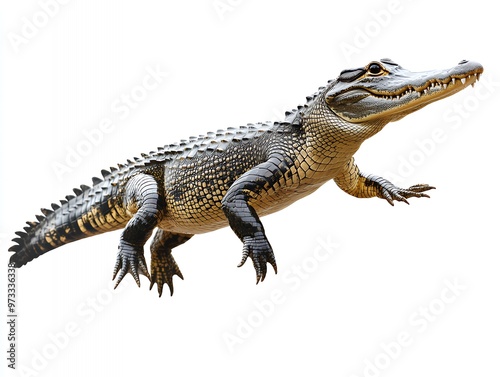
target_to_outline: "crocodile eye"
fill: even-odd
[[[377,63],[371,63],[368,68],[368,72],[372,75],[380,75],[383,71],[382,67]]]

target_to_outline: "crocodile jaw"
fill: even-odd
[[[479,79],[483,69],[480,64],[472,62],[462,61],[459,65],[448,70],[413,73],[403,69],[398,66],[392,72],[390,66],[386,75],[376,78],[364,77],[360,80],[347,84],[341,83],[333,88],[326,94],[325,99],[330,109],[343,119],[351,123],[386,123],[397,120],[431,103],[451,95],[475,83]]]

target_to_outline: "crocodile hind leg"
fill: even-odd
[[[145,174],[138,174],[130,179],[127,184],[125,190],[123,200],[124,205],[128,212],[135,213],[127,224],[120,238],[116,263],[113,272],[113,281],[117,276],[116,288],[127,273],[131,273],[140,288],[139,274],[143,274],[150,279],[143,251],[143,246],[149,238],[160,219],[162,203],[159,195],[157,182],[153,176]]]
[[[176,275],[183,279],[183,276],[175,260],[172,255],[172,249],[188,241],[193,235],[173,233],[158,229],[154,236],[151,246],[151,268],[150,291],[156,282],[159,295],[161,298],[164,283],[168,285],[170,290],[170,294],[173,295],[174,288],[173,285],[173,276]]]

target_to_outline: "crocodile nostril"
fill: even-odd
[[[457,64],[466,64],[468,61],[469,60],[462,60]]]

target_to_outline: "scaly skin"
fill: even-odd
[[[262,123],[219,131],[166,146],[107,171],[102,171],[103,179],[93,178],[93,187],[82,186],[51,210],[42,209],[43,216],[37,216],[38,222],[29,222],[24,232],[18,232],[10,262],[20,267],[49,250],[80,239],[124,227],[119,243],[113,276],[117,286],[128,272],[140,286],[139,273],[150,279],[150,290],[156,282],[160,297],[165,283],[173,294],[173,275],[184,278],[172,255],[172,249],[190,239],[193,235],[215,230],[229,225],[243,243],[243,255],[239,267],[250,257],[256,271],[257,284],[266,277],[268,262],[277,273],[276,257],[266,236],[260,217],[277,211],[308,195],[331,179],[348,194],[362,198],[377,197],[387,200],[392,206],[396,200],[408,203],[407,198],[428,196],[425,192],[433,186],[418,184],[406,189],[399,188],[383,178],[362,173],[352,157],[364,141],[377,133],[389,122],[398,120],[430,103],[453,94],[474,83],[483,71],[480,64],[464,61],[449,70],[412,73],[387,59],[360,68],[342,71],[338,78],[307,99],[307,104],[287,113],[284,122]],[[151,276],[144,257],[143,246],[157,228],[151,247]]]

